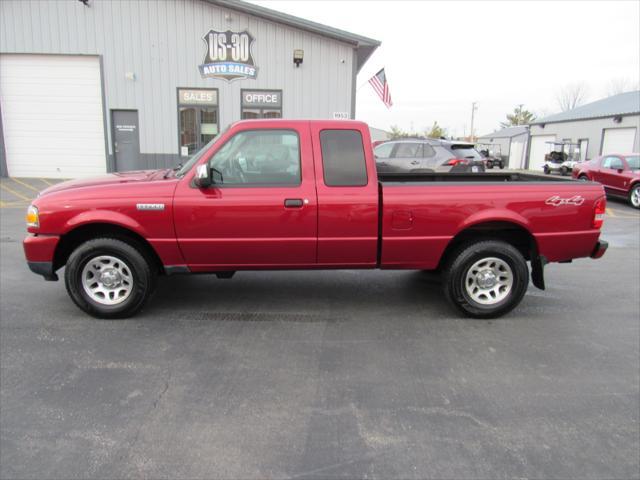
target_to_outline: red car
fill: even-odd
[[[594,183],[562,182],[519,173],[467,174],[378,175],[367,124],[351,121],[249,120],[235,123],[178,169],[116,173],[94,179],[69,181],[48,188],[35,199],[26,214],[29,233],[23,244],[29,268],[49,280],[57,280],[56,271],[65,266],[65,284],[70,297],[81,310],[101,318],[123,318],[137,313],[150,298],[158,275],[209,273],[228,279],[238,270],[264,270],[361,268],[441,270],[446,299],[468,316],[488,319],[507,313],[520,303],[530,282],[527,261],[531,262],[533,284],[544,290],[543,267],[547,262],[564,262],[581,257],[601,258],[608,245],[599,239],[606,201],[602,186]]]
[[[632,207],[640,210],[640,154],[635,154],[611,154],[598,157],[590,161],[578,163],[573,167],[572,174],[573,178],[586,181],[589,180],[601,183],[604,187],[607,194],[614,196],[626,198]]]

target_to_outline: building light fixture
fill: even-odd
[[[296,68],[300,66],[303,62],[304,52],[302,49],[295,49],[293,52],[293,63],[295,64]]]

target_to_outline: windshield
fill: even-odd
[[[176,175],[179,179],[186,174],[192,167],[217,140],[222,137],[222,134],[217,136],[205,145],[198,151],[192,155],[186,163],[177,171]]]
[[[626,159],[630,169],[633,170],[640,170],[640,156],[627,156]]]

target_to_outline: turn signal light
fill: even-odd
[[[27,227],[39,228],[39,215],[38,208],[31,204],[28,208],[26,215],[26,221]]]
[[[452,158],[454,159],[450,159],[445,165],[451,166],[455,166],[461,164],[467,164],[469,163],[468,160],[464,159]]]
[[[593,228],[597,229],[601,228],[603,224],[606,211],[606,197],[600,197],[595,203],[594,211]]]

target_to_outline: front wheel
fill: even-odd
[[[551,171],[549,167],[545,166],[543,168],[544,173],[548,175],[549,173],[550,175]]]
[[[637,209],[640,209],[640,184],[637,184],[631,188],[629,195],[629,202],[631,206]]]
[[[81,310],[95,317],[107,319],[126,318],[132,316],[142,308],[155,288],[156,274],[149,262],[137,248],[121,240],[112,238],[97,238],[83,243],[72,252],[67,263],[65,271],[65,284],[70,297]]]
[[[445,296],[452,305],[469,317],[483,319],[500,317],[515,308],[521,301],[528,287],[529,271],[523,255],[515,248],[508,243],[496,240],[486,240],[462,246],[453,254],[444,270],[443,285]]]

